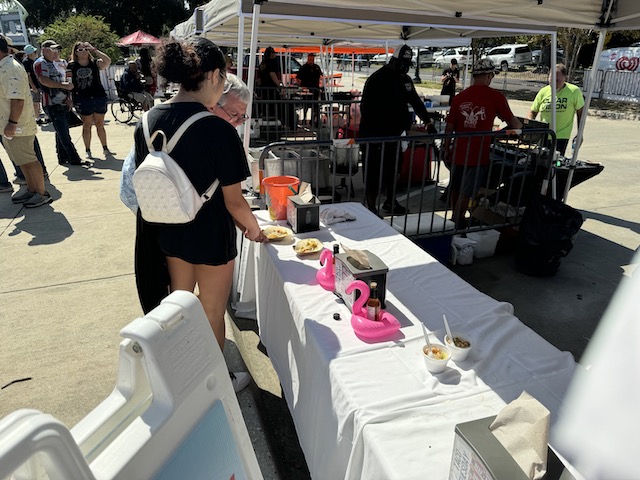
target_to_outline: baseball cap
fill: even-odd
[[[488,59],[489,58],[485,58],[480,60],[475,63],[472,70],[472,74],[476,75],[488,73],[495,73],[496,69],[495,65],[492,60]]]
[[[394,51],[393,58],[398,59],[404,63],[410,63],[412,59],[413,53],[411,49],[408,45],[403,45]]]
[[[23,50],[25,54],[31,54],[35,52],[37,50],[33,45],[29,44],[25,46]]]
[[[42,41],[41,48],[59,49],[62,47],[53,40],[47,40],[43,42]]]

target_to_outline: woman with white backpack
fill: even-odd
[[[199,195],[203,194],[218,180],[220,185],[198,211],[194,219],[187,223],[152,223],[145,220],[142,203],[137,216],[136,247],[136,280],[140,299],[145,313],[154,308],[170,291],[179,290],[193,291],[198,286],[199,298],[221,349],[224,347],[225,333],[224,315],[231,287],[236,249],[236,223],[240,226],[248,240],[262,242],[267,241],[242,193],[240,184],[250,173],[242,144],[234,127],[224,120],[207,114],[191,125],[182,135],[171,151],[170,156],[182,169]],[[215,107],[223,93],[226,76],[224,55],[214,43],[203,38],[187,41],[169,39],[160,46],[154,63],[158,74],[168,81],[180,85],[179,91],[171,100],[155,106],[148,112],[146,120],[151,139],[159,129],[164,135],[155,135],[151,151],[159,148],[164,138],[168,143],[180,126],[192,117]],[[141,120],[135,130],[135,163],[138,168],[150,152]],[[236,392],[248,384],[249,375],[244,374],[231,374]]]

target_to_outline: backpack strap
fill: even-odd
[[[146,143],[149,151],[157,151],[154,146],[153,143],[155,139],[158,135],[162,135],[163,139],[161,151],[168,153],[167,148],[167,138],[165,133],[161,130],[155,131],[151,136],[148,121],[148,111],[143,114],[142,119],[143,130]]]
[[[208,111],[204,111],[193,115],[182,124],[168,142],[167,147],[167,153],[170,153],[186,131],[192,124],[199,120],[203,118],[210,117],[214,117],[214,115]]]

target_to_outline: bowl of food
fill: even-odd
[[[320,252],[324,248],[322,242],[315,238],[309,238],[298,241],[293,247],[296,253],[301,256],[309,255],[314,254]]]
[[[448,362],[451,357],[451,350],[444,345],[432,343],[430,346],[424,345],[422,350],[425,365],[428,371],[432,373],[440,373],[444,371]]]
[[[283,239],[293,234],[293,232],[290,228],[279,226],[269,226],[262,231],[269,241],[278,241]]]
[[[471,349],[472,343],[470,339],[466,336],[452,331],[453,343],[447,334],[445,335],[444,340],[446,346],[450,349],[451,353],[451,358],[455,361],[464,361],[468,356]]]

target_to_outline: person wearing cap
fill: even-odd
[[[441,95],[449,95],[449,106],[455,95],[456,85],[460,78],[460,73],[457,60],[454,57],[451,61],[450,67],[444,70],[442,74],[441,80],[442,84]]]
[[[408,105],[412,106],[414,111],[426,124],[430,123],[430,116],[415,89],[413,82],[407,73],[412,63],[413,52],[409,46],[403,45],[395,51],[389,62],[371,75],[365,83],[362,96],[359,136],[367,138],[393,136],[399,136],[410,129],[412,120]],[[373,213],[378,213],[376,204],[380,178],[387,197],[381,208],[395,215],[407,214],[407,210],[396,201],[394,195],[394,188],[403,162],[398,142],[363,144],[363,157],[365,161],[367,206]]]
[[[512,129],[520,129],[522,125],[512,112],[504,95],[489,86],[495,75],[496,67],[490,59],[482,59],[475,63],[472,72],[473,79],[470,86],[454,97],[447,120],[445,134],[458,133],[491,132],[494,120],[497,116]],[[478,136],[460,136],[453,143],[451,138],[445,138],[444,145],[445,162],[451,167],[451,177],[449,186],[453,220],[457,228],[462,228],[470,199],[473,198],[486,179],[490,158],[491,137]]]
[[[583,109],[585,103],[581,88],[566,81],[568,73],[565,64],[556,64],[556,150],[564,157],[573,128],[573,120],[575,116],[579,124],[582,117]],[[538,92],[531,106],[528,118],[534,120],[539,112],[541,113],[541,119],[543,122],[550,123],[552,114],[551,101],[551,86],[547,85]],[[552,78],[550,72],[548,80],[551,85]]]
[[[128,60],[128,69],[125,69],[121,78],[121,88],[132,96],[133,99],[141,104],[144,111],[147,111],[154,106],[154,98],[146,91],[142,82],[142,76],[138,69],[137,61],[133,60]]]
[[[22,63],[29,76],[29,82],[31,90],[32,100],[35,116],[38,124],[41,124],[40,116],[41,106],[41,99],[40,86],[37,77],[34,72],[33,66],[37,57],[37,50],[33,45],[29,44],[24,47],[25,56]]]
[[[37,126],[33,112],[29,105],[31,100],[27,71],[9,53],[9,43],[6,37],[0,35],[0,128],[2,128],[2,142],[4,147],[13,163],[21,168],[26,180],[26,189],[19,191],[10,198],[14,204],[22,204],[28,208],[38,207],[50,203],[52,200],[44,185],[44,173],[41,165],[36,156],[35,147],[35,136],[37,132]]]
[[[65,81],[65,73],[55,64],[60,62],[59,52],[61,48],[54,40],[46,40],[41,45],[41,57],[36,60],[33,66],[34,72],[41,86],[42,94],[42,104],[53,125],[56,135],[56,150],[59,164],[82,165],[83,163],[72,141],[69,128],[69,114],[72,104],[70,94],[74,87],[72,83]]]

